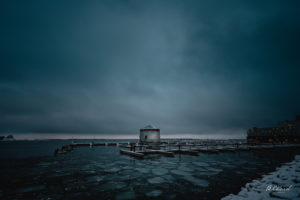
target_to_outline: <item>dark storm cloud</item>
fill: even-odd
[[[1,2],[0,63],[0,132],[61,133],[117,133],[136,134],[137,130],[148,123],[152,123],[161,128],[163,133],[221,134],[245,133],[245,129],[254,126],[272,126],[279,120],[292,119],[300,112],[299,73],[300,17],[297,13],[298,1],[253,1],[249,2],[233,1],[84,1],[49,1]]]

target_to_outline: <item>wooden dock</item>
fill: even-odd
[[[146,155],[149,154],[159,154],[170,157],[174,157],[174,153],[169,151],[159,150],[148,150],[146,151],[140,152]]]
[[[138,158],[144,159],[142,158],[144,158],[144,154],[142,153],[132,151],[122,150],[121,148],[120,153],[123,154],[131,156]]]
[[[101,142],[79,143],[70,143],[72,144],[62,146],[60,149],[55,149],[54,155],[63,154],[70,152],[75,148],[80,147],[94,147],[103,146],[101,147],[110,146],[116,146],[116,148],[120,148],[120,153],[126,155],[132,156],[136,158],[144,158],[145,155],[154,154],[158,154],[170,157],[174,157],[175,153],[180,154],[184,154],[188,155],[197,156],[201,153],[214,154],[226,152],[230,152],[251,151],[255,151],[276,149],[295,148],[300,148],[300,144],[265,144],[229,143],[212,143],[190,142],[180,142],[173,141],[169,142],[162,142],[158,144],[143,144],[132,142]],[[125,148],[129,150],[121,149]]]

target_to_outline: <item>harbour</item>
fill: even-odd
[[[253,149],[245,151],[220,151],[216,153],[209,153],[198,151],[198,156],[173,151],[173,156],[162,155],[154,148],[147,150],[155,152],[144,155],[143,159],[119,153],[121,149],[129,151],[128,141],[134,143],[138,140],[51,140],[2,142],[0,146],[1,153],[0,157],[1,161],[0,165],[3,173],[0,183],[2,185],[0,197],[7,199],[97,199],[101,198],[106,199],[185,199],[187,192],[189,199],[199,199],[216,200],[233,193],[238,193],[245,184],[266,174],[273,171],[283,163],[292,161],[295,155],[299,154],[299,148],[285,145],[280,147],[276,145],[272,148],[267,145],[263,148],[259,148],[253,145]],[[188,145],[179,147],[182,149],[197,148],[205,150],[207,143],[208,149],[234,148],[236,142],[245,143],[238,147],[246,145],[246,140],[233,141],[225,145],[221,144],[227,141],[213,141],[199,140],[195,141],[195,146],[191,144],[192,140],[185,141],[179,140],[170,142],[174,145],[171,149],[178,150],[177,142]],[[67,146],[71,144],[75,147],[71,151],[53,157],[53,150],[58,147]],[[162,140],[161,149],[168,150],[167,141]],[[89,146],[93,142],[96,146]],[[138,146],[135,151],[140,151]],[[126,144],[127,148],[121,146]]]

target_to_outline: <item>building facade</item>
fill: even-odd
[[[157,128],[151,125],[149,125],[141,129],[140,130],[140,142],[143,143],[159,143],[160,141],[160,129]]]
[[[300,115],[296,115],[296,120],[287,120],[280,122],[278,122],[278,126],[277,127],[265,128],[258,128],[254,127],[250,129],[247,130],[247,141],[251,143],[259,142],[280,143],[300,143]]]

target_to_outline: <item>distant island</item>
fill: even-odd
[[[11,141],[15,140],[14,136],[13,135],[9,135],[7,136],[0,136],[0,141]]]

